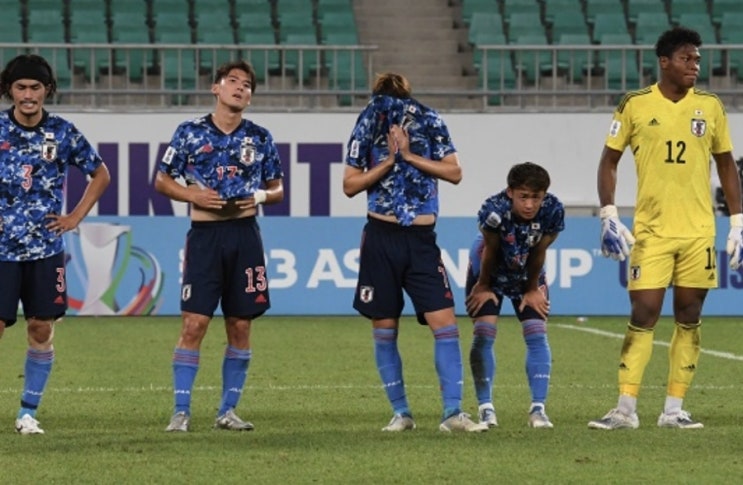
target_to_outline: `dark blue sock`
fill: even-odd
[[[373,329],[373,335],[375,346],[375,358],[378,371],[384,388],[394,413],[401,414],[411,415],[406,395],[404,383],[402,363],[398,349],[397,343],[398,329]]]
[[[174,395],[175,404],[174,413],[183,412],[190,415],[191,394],[196,375],[199,367],[199,351],[194,351],[180,348],[176,348],[173,357]]]
[[[496,368],[496,360],[494,352],[494,344],[497,334],[497,326],[489,323],[480,321],[474,323],[472,345],[470,351],[470,365],[473,377],[478,404],[492,403],[492,388],[494,380]]]
[[[223,387],[222,398],[217,416],[221,416],[229,410],[236,408],[242,393],[243,387],[246,380],[248,368],[251,359],[252,353],[250,349],[238,349],[231,346],[227,346],[224,357],[222,369]]]
[[[444,419],[461,412],[461,405],[463,389],[463,368],[458,329],[456,323],[433,331],[435,342],[434,354],[436,369],[439,379],[444,411],[442,415]]]
[[[526,352],[526,372],[532,396],[532,402],[537,403],[544,403],[547,397],[551,370],[551,352],[546,333],[546,324],[544,320],[530,319],[522,322],[522,329],[527,351]]]
[[[38,350],[30,348],[27,351],[24,373],[25,373],[24,388],[21,398],[20,410],[17,417],[20,419],[23,415],[28,414],[32,417],[35,417],[37,409],[40,403],[52,366],[54,359],[54,350]]]

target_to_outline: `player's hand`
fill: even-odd
[[[731,269],[736,270],[743,264],[743,214],[739,213],[730,216],[730,229],[727,240],[726,250],[729,257],[729,265]]]
[[[212,189],[204,188],[202,189],[191,189],[192,195],[191,203],[203,209],[214,210],[222,209],[228,202],[222,199],[218,192]]]
[[[51,220],[46,225],[47,229],[58,236],[61,236],[63,233],[68,232],[74,229],[78,226],[80,221],[68,214],[66,215],[49,214],[44,217]]]
[[[601,208],[600,213],[601,221],[602,225],[601,230],[601,250],[603,255],[617,261],[623,261],[630,255],[630,246],[634,244],[635,240],[631,232],[619,219],[616,206],[612,205],[608,205]]]
[[[406,130],[399,125],[391,125],[390,128],[390,134],[395,141],[395,145],[400,153],[405,158],[409,153],[409,136]]]
[[[465,302],[468,315],[472,316],[476,315],[487,301],[492,300],[497,305],[499,301],[496,295],[491,289],[484,285],[477,283],[467,297]]]
[[[550,303],[545,294],[544,290],[540,288],[535,290],[527,291],[522,297],[519,307],[519,312],[523,312],[526,307],[528,306],[536,311],[543,319],[547,320],[550,310]]]
[[[265,190],[259,189],[252,195],[246,198],[242,199],[238,199],[234,201],[236,206],[241,210],[250,209],[256,209],[259,204],[265,203],[267,197],[267,193]]]

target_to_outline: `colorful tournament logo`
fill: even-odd
[[[161,304],[163,283],[163,272],[158,261],[152,254],[132,244],[132,231],[130,226],[111,223],[82,223],[75,231],[65,236],[67,255],[67,278],[70,313],[81,315],[145,315],[156,314]]]

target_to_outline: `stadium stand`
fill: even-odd
[[[480,14],[497,14],[500,18],[500,7],[497,0],[462,0],[461,16],[463,25],[471,29],[471,23],[473,15]]]
[[[508,28],[507,33],[507,38],[510,42],[514,42],[519,38],[529,36],[533,37],[542,36],[546,36],[545,28],[542,24],[540,14],[534,11],[529,12],[517,12],[511,13],[509,17],[504,17],[507,21]]]
[[[594,61],[593,56],[593,52],[589,50],[559,50],[557,53],[557,65],[558,69],[567,73],[568,83],[582,83],[584,79],[585,74],[592,70]],[[561,34],[556,45],[575,45],[588,46],[592,44],[589,34],[587,33],[571,33]]]
[[[594,43],[601,43],[601,39],[608,34],[626,34],[631,37],[626,23],[626,19],[624,13],[597,13],[594,18],[594,22],[592,32],[592,39]]]
[[[743,13],[743,1],[737,0],[711,0],[711,12],[712,20],[715,25],[720,25],[722,22],[723,16],[735,13]]]
[[[641,13],[648,14],[663,14],[667,16],[665,5],[663,0],[627,0],[627,19],[630,24],[634,24],[638,22],[638,18]]]
[[[581,0],[543,0],[543,14],[545,23],[549,24],[553,23],[555,15],[560,13],[569,12],[580,15],[583,19],[585,25],[585,17],[583,14],[583,9]]]
[[[595,17],[600,14],[620,14],[624,16],[624,9],[621,2],[616,0],[585,0],[585,12],[586,20],[589,25],[593,25],[595,21]]]
[[[669,0],[669,9],[668,9],[670,17],[672,23],[677,24],[679,23],[679,16],[686,14],[709,14],[706,1],[694,0]]]

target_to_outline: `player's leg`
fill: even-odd
[[[659,318],[666,289],[670,282],[673,274],[678,241],[652,237],[637,240],[630,255],[628,285],[631,307],[631,313],[620,355],[620,362],[618,374],[619,392],[617,407],[609,411],[603,418],[589,422],[589,428],[609,430],[626,428],[633,429],[639,427],[639,420],[636,413],[637,401],[645,369],[652,355],[654,328]]]
[[[498,303],[489,299],[477,313],[471,316],[473,323],[473,337],[469,355],[470,370],[472,374],[476,397],[478,402],[478,422],[486,424],[490,427],[496,427],[498,423],[496,414],[493,404],[493,395],[492,391],[496,372],[497,363],[494,345],[497,335],[497,320],[501,308],[502,296],[498,296]],[[479,257],[471,251],[470,262],[468,266],[465,290],[465,297],[470,294],[477,280],[479,265]]]
[[[674,308],[675,326],[669,350],[669,368],[667,394],[663,411],[658,420],[658,426],[688,429],[703,428],[702,423],[692,420],[690,414],[683,410],[683,401],[691,384],[698,366],[701,344],[701,312],[708,290],[717,286],[717,276],[714,261],[714,239],[689,240],[687,247],[679,253],[674,286]]]
[[[359,265],[359,273],[353,305],[354,309],[372,321],[372,332],[376,367],[383,387],[393,412],[392,420],[381,430],[394,432],[414,429],[415,425],[406,394],[403,372],[403,366],[398,347],[398,318],[404,305],[401,283],[401,274],[405,269],[404,254],[404,239],[400,230],[396,225],[374,220],[370,220],[365,226],[362,236],[362,242]]]
[[[454,311],[454,300],[447,273],[441,258],[441,252],[436,242],[436,236],[432,229],[428,230],[415,228],[407,234],[410,263],[410,267],[404,285],[413,303],[420,323],[429,325],[434,337],[434,356],[436,371],[438,375],[443,405],[442,421],[440,425],[440,431],[460,431],[477,432],[488,430],[487,424],[474,423],[462,410],[463,380],[463,367],[459,332]]]
[[[215,226],[207,222],[193,222],[186,241],[181,292],[181,304],[182,326],[172,359],[174,398],[174,411],[166,431],[188,431],[190,421],[192,389],[199,369],[200,353],[200,346],[217,305],[221,295],[221,269],[218,262],[220,254],[217,250],[219,246]]]
[[[526,306],[522,312],[518,310],[521,304],[521,300],[514,300],[513,305],[522,328],[522,333],[526,348],[525,363],[525,370],[531,395],[531,400],[528,423],[531,428],[554,428],[546,413],[546,406],[551,374],[551,350],[547,336],[547,327],[546,320],[531,307]],[[540,282],[540,288],[545,294],[549,293],[543,275]]]
[[[44,433],[35,417],[47,384],[54,360],[53,336],[54,332],[54,321],[63,316],[67,308],[66,281],[64,274],[64,254],[60,253],[44,259],[25,263],[22,267],[22,283],[21,298],[27,323],[28,346],[24,369],[24,388],[16,422],[16,430],[22,434],[37,434]]]
[[[227,257],[223,260],[223,270],[225,277],[224,293],[222,297],[222,308],[225,319],[227,342],[222,365],[222,395],[214,428],[240,431],[254,429],[252,423],[243,420],[234,413],[242,396],[252,355],[250,336],[252,321],[270,309],[270,302],[263,246],[258,225],[254,217],[232,221],[223,230],[222,245],[229,248]]]

